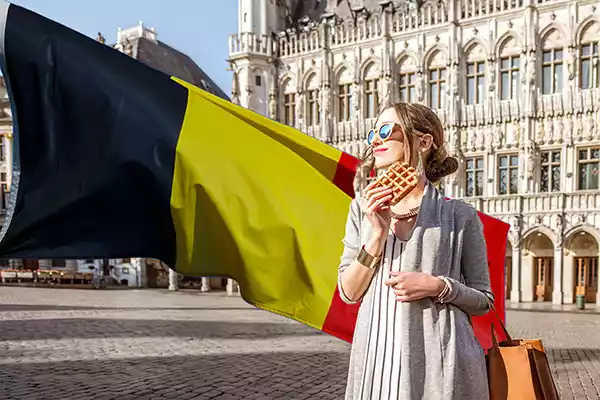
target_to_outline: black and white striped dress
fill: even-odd
[[[381,266],[373,279],[373,300],[371,306],[371,317],[370,326],[368,331],[365,367],[363,371],[361,394],[361,399],[397,399],[399,395],[400,373],[400,346],[395,344],[396,332],[400,332],[401,319],[398,315],[400,311],[393,289],[383,283],[390,277],[389,271],[400,271],[401,261],[406,242],[400,240],[395,235],[390,234],[386,243]]]

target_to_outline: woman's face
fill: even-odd
[[[404,136],[400,129],[399,125],[400,121],[394,108],[389,108],[382,112],[379,117],[374,128],[375,132],[376,132],[372,142],[373,149],[373,153],[375,160],[375,169],[382,169],[386,168],[395,162],[404,159],[405,149]],[[382,141],[378,134],[380,127],[387,124],[395,124],[390,137],[386,141]]]

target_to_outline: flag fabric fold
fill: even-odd
[[[14,122],[14,150],[13,181],[9,211],[0,236],[0,256],[7,258],[62,258],[71,259],[144,257],[160,259],[182,274],[194,276],[230,276],[240,284],[242,296],[248,303],[286,316],[351,342],[358,305],[344,305],[337,294],[337,270],[357,159],[311,137],[203,91],[175,77],[167,76],[113,49],[22,7],[3,3],[0,15],[4,16],[1,35],[2,67],[10,97]],[[508,226],[499,220],[480,214],[484,225],[497,311],[504,313],[504,256]],[[489,340],[489,318],[479,316],[474,325],[484,348]]]

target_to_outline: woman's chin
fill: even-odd
[[[395,162],[395,160],[381,159],[376,159],[375,162],[375,168],[380,170],[382,169],[386,169],[390,166]]]

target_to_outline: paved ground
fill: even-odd
[[[110,291],[16,288],[0,287],[0,399],[192,399],[338,399],[343,397],[349,347],[345,343],[278,316],[248,307],[238,298],[229,298],[220,294],[171,293],[159,291]],[[543,337],[547,346],[553,369],[563,399],[600,399],[600,314],[585,313],[509,311],[509,325],[515,336]]]

